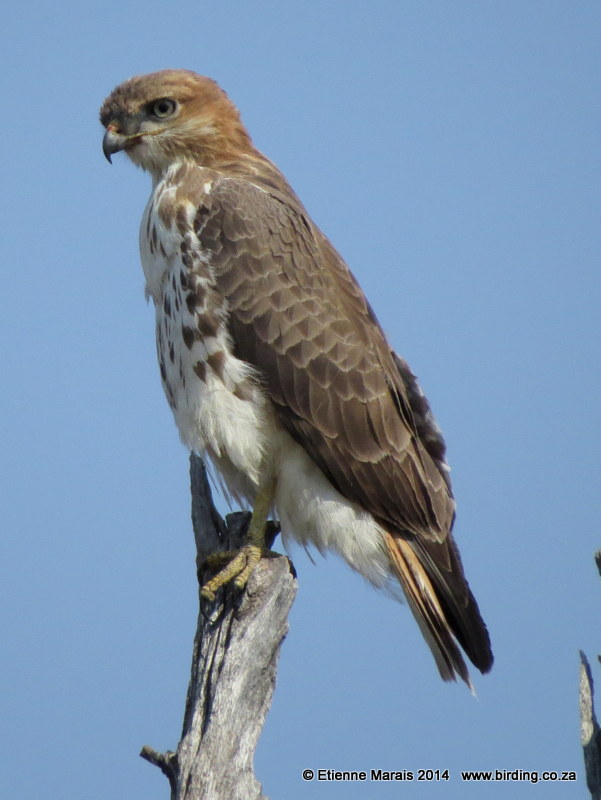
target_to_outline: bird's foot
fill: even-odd
[[[201,598],[209,602],[214,602],[216,591],[231,582],[236,589],[244,589],[252,572],[262,557],[273,557],[279,555],[269,550],[266,539],[268,532],[267,516],[274,499],[275,489],[275,478],[269,473],[259,486],[255,499],[254,507],[245,537],[245,543],[239,550],[232,552],[217,553],[207,558],[202,566],[212,569],[221,569],[218,573],[201,587]]]
[[[226,551],[209,555],[205,560],[202,566],[202,572],[206,569],[212,570],[219,569],[218,573],[201,587],[201,598],[209,602],[214,602],[216,593],[218,589],[230,583],[237,589],[244,589],[253,570],[263,557],[275,557],[279,554],[267,549],[252,544],[248,544],[236,551]]]

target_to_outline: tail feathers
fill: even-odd
[[[480,671],[486,672],[491,668],[493,660],[488,633],[475,600],[463,575],[462,567],[452,540],[433,546],[444,549],[445,567],[442,571],[437,567],[430,554],[419,547],[417,542],[386,532],[386,542],[392,566],[422,633],[431,650],[442,679],[446,681],[461,679],[472,688],[468,669],[459,646],[463,648],[470,659]]]

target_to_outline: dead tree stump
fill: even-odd
[[[287,618],[296,594],[296,580],[291,562],[284,556],[262,560],[253,572],[245,590],[240,592],[228,587],[219,591],[215,603],[209,606],[199,598],[199,614],[193,649],[191,676],[187,696],[181,740],[175,752],[158,753],[146,745],[140,755],[160,768],[170,781],[172,800],[263,800],[262,788],[253,771],[253,756],[273,694],[280,648],[288,628]],[[190,461],[193,527],[197,549],[197,562],[200,566],[209,553],[239,547],[250,518],[248,513],[230,514],[224,522],[214,507],[204,465],[199,457],[192,455]],[[277,532],[275,524],[269,522],[274,539]]]
[[[601,731],[595,714],[594,703],[594,688],[591,670],[585,654],[581,651],[580,656],[581,661],[580,672],[580,688],[579,697],[581,728],[581,742],[583,751],[587,784],[592,800],[601,800]],[[596,564],[601,575],[601,551],[598,551],[595,556]]]

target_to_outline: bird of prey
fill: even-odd
[[[284,535],[322,551],[333,550],[377,588],[399,583],[444,680],[470,679],[461,648],[478,669],[487,673],[493,660],[488,633],[466,579],[452,532],[455,510],[443,440],[428,403],[407,363],[393,351],[368,301],[340,255],[315,224],[278,168],[254,147],[234,104],[213,80],[186,70],[166,70],[125,80],[106,98],[100,112],[106,158],[122,150],[152,177],[152,191],[141,222],[140,247],[147,294],[155,305],[157,349],[163,386],[182,439],[189,449],[209,457],[231,495],[254,508],[246,541],[239,553],[201,589],[203,597],[214,600],[216,590],[229,581],[241,588],[265,551],[265,529],[268,512],[275,510]]]

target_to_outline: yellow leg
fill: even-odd
[[[215,594],[218,589],[230,582],[238,589],[244,588],[253,570],[262,557],[269,554],[265,540],[267,517],[273,502],[275,491],[275,478],[269,478],[259,487],[244,544],[239,551],[229,553],[216,553],[214,558],[210,557],[206,560],[210,565],[212,561],[227,561],[227,565],[202,587],[201,592],[202,598],[210,602],[215,601]]]

